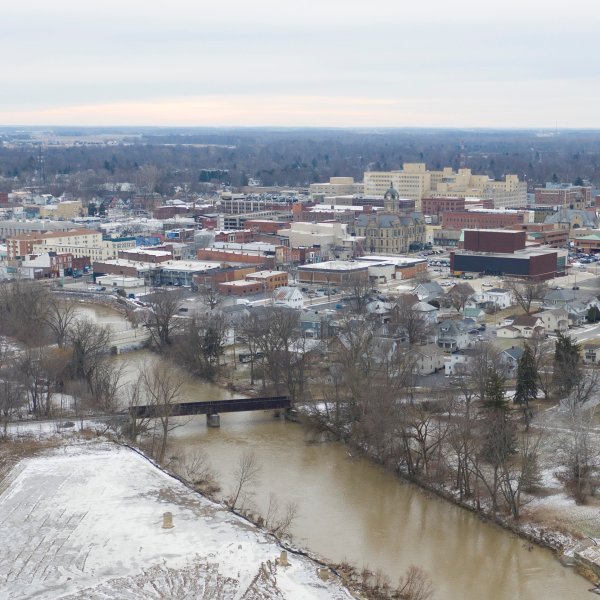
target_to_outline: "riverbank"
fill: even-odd
[[[132,449],[102,440],[89,441],[72,438],[69,443],[20,461],[8,474],[8,486],[0,496],[0,526],[10,543],[0,558],[0,580],[7,598],[83,598],[110,597],[147,598],[150,590],[176,598],[195,591],[199,598],[299,598],[343,600],[353,596],[334,573],[322,571],[309,557],[289,552],[286,560],[281,554],[282,548],[274,538],[217,504],[196,493]],[[171,513],[172,526],[165,513]]]
[[[540,496],[531,495],[522,506],[520,519],[516,520],[508,515],[492,511],[488,503],[483,499],[477,502],[475,498],[461,498],[457,490],[451,489],[444,485],[409,475],[401,469],[389,469],[373,454],[343,438],[328,429],[325,433],[350,448],[353,454],[363,456],[393,473],[402,480],[415,485],[422,490],[473,514],[481,521],[492,524],[506,530],[531,544],[550,550],[564,566],[576,566],[576,571],[594,584],[600,584],[600,576],[592,570],[576,564],[573,559],[574,553],[584,548],[583,540],[592,536],[587,532],[573,528],[568,520],[564,518],[567,512],[574,516],[592,512],[595,527],[600,527],[598,520],[598,507],[578,506],[563,493],[557,494],[558,498],[552,503],[552,496],[557,490],[551,490],[547,487],[540,487]],[[307,427],[313,427],[317,430],[322,429],[322,423],[313,419],[305,413],[299,420]],[[544,470],[541,484],[548,486],[548,481],[556,477]],[[543,519],[535,518],[543,508]]]

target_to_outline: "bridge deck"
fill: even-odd
[[[279,408],[290,408],[291,404],[289,396],[273,396],[271,397],[236,399],[198,402],[179,403],[171,405],[169,412],[169,416],[178,416],[204,414],[217,414],[229,412],[237,412],[278,409]],[[154,418],[163,414],[163,408],[160,406],[148,405],[140,405],[129,409],[130,414],[135,418]]]

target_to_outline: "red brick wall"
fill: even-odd
[[[525,231],[518,231],[508,230],[504,232],[494,231],[465,230],[464,235],[464,249],[472,251],[483,252],[512,253],[516,250],[525,248],[526,238],[527,235]]]
[[[524,217],[523,213],[492,213],[461,211],[454,212],[446,212],[442,214],[442,227],[448,229],[466,229],[470,228],[479,229],[491,229],[509,227],[523,222]]]
[[[223,262],[244,263],[259,265],[263,266],[266,268],[274,268],[274,257],[266,257],[248,254],[238,253],[225,250],[215,249],[199,249],[197,252],[197,256],[198,260],[217,261]]]
[[[549,279],[555,276],[557,265],[557,257],[556,253],[551,253],[546,255],[532,256],[530,259],[530,269],[529,274],[532,279],[541,279],[539,280]]]
[[[465,198],[422,198],[422,211],[425,215],[438,216],[443,212],[458,211],[464,211],[465,207]]]

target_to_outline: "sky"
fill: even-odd
[[[2,8],[0,114],[1,125],[89,125],[397,127],[600,128],[600,64],[597,38],[600,21],[600,3],[595,0],[422,0],[414,2],[395,0],[220,0],[216,2],[185,0],[15,0]]]

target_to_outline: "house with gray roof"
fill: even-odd
[[[436,340],[437,346],[447,352],[453,352],[468,348],[470,344],[469,336],[468,332],[470,327],[462,321],[447,319],[438,324],[435,330]]]
[[[444,291],[441,285],[436,281],[432,281],[428,282],[422,282],[416,285],[412,293],[416,295],[420,301],[429,302],[440,298],[444,296]]]
[[[505,350],[501,354],[501,359],[506,368],[506,372],[508,377],[512,378],[516,377],[519,362],[524,352],[523,348],[518,346],[514,346],[510,348]]]

